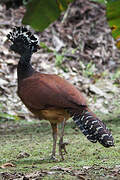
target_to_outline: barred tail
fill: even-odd
[[[73,113],[73,119],[76,124],[80,129],[85,136],[86,136],[88,140],[94,143],[98,142],[97,141],[105,147],[115,146],[114,145],[114,141],[112,135],[108,129],[107,129],[105,124],[95,116],[94,115],[93,113],[88,110],[85,110],[81,113],[83,114],[77,113],[79,112]]]

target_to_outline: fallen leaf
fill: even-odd
[[[25,152],[22,152],[18,154],[17,159],[20,159],[25,158],[30,156],[31,155]]]
[[[91,168],[91,166],[83,166],[83,169],[87,169],[87,170]]]
[[[51,168],[51,170],[62,171],[68,172],[71,171],[71,168],[65,168],[57,166],[55,166]]]
[[[11,163],[6,163],[2,165],[0,167],[1,168],[3,169],[11,167],[15,167],[15,165]]]

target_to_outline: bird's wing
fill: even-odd
[[[85,99],[79,90],[77,89],[71,84],[67,81],[60,77],[56,75],[44,74],[37,73],[32,76],[23,80],[22,81],[19,86],[18,90],[18,94],[19,96],[22,100],[25,105],[35,109],[43,109],[47,107],[70,108],[77,108],[80,106],[86,106],[86,101]]]

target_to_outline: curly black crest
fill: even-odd
[[[14,30],[7,35],[8,39],[12,41],[13,43],[13,45],[11,45],[11,49],[16,52],[20,54],[26,49],[30,49],[32,53],[37,51],[38,47],[38,39],[33,35],[32,34],[27,28],[23,27],[16,27],[12,29]]]

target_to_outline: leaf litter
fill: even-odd
[[[46,176],[56,175],[56,177],[60,175],[58,174],[62,174],[64,179],[64,175],[70,175],[71,178],[76,177],[77,179],[84,180],[89,180],[98,179],[103,180],[108,179],[113,180],[117,179],[116,180],[120,178],[120,167],[116,166],[114,169],[102,167],[93,166],[81,169],[76,170],[75,171],[73,167],[69,168],[63,168],[59,166],[60,167],[54,167],[49,170],[42,170],[24,174],[25,173],[18,173],[14,172],[14,173],[5,172],[1,172],[0,175],[3,179],[4,180],[10,179],[17,180],[33,180],[42,179]]]
[[[53,50],[53,52],[48,52],[43,48],[38,52],[33,55],[33,65],[37,70],[41,70],[42,72],[53,73],[60,75],[71,82],[81,90],[89,95],[91,93],[91,89],[95,89],[93,93],[97,96],[98,101],[101,93],[105,94],[104,89],[105,86],[99,88],[99,79],[103,77],[102,72],[105,70],[109,72],[115,72],[120,66],[119,57],[120,59],[120,51],[116,47],[106,20],[105,13],[105,7],[97,3],[88,1],[78,0],[73,3],[70,7],[66,19],[61,23],[62,18],[64,14],[54,23],[47,29],[42,33],[37,33],[40,39],[40,41],[46,44],[46,46]],[[17,9],[13,9],[11,8],[7,10],[4,5],[0,5],[0,22],[1,26],[0,31],[0,47],[1,45],[0,54],[0,96],[0,100],[3,107],[2,112],[10,114],[19,116],[28,120],[33,117],[21,102],[16,93],[17,89],[17,75],[16,68],[19,58],[19,56],[9,51],[9,43],[6,36],[11,29],[14,25],[20,26],[21,24],[22,18],[25,12],[25,8],[21,6]],[[61,64],[59,68],[55,66],[55,58],[61,56],[58,54],[62,54]],[[93,97],[89,97],[89,101],[90,105],[95,104],[96,108],[100,101],[92,102]],[[93,70],[92,68],[86,69],[86,64],[88,64],[92,61],[95,65]],[[109,83],[108,87],[113,90],[114,86],[113,81],[109,79]],[[119,89],[120,88],[116,87],[115,95],[112,96],[111,99],[118,94]],[[101,103],[103,104],[104,100],[109,102],[106,94]],[[92,83],[92,76],[94,81],[98,81],[96,87],[96,83]],[[95,80],[95,76],[100,78]],[[103,112],[106,112],[105,108],[103,108]],[[92,84],[94,84],[94,88],[92,88]],[[106,83],[108,80],[108,78],[106,78]],[[53,53],[56,52],[57,56]],[[84,72],[85,76],[82,76]]]

